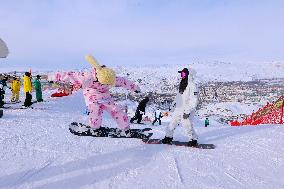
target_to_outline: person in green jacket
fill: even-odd
[[[36,92],[36,96],[37,102],[41,102],[43,101],[42,96],[42,91],[40,79],[40,75],[38,75],[37,74],[36,79],[34,82],[34,87]]]
[[[205,120],[205,127],[209,126],[209,119],[207,117]]]

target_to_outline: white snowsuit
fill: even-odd
[[[188,84],[186,88],[183,93],[183,94],[178,93],[176,97],[174,102],[174,106],[175,108],[173,113],[172,120],[168,126],[166,132],[166,137],[170,137],[171,138],[173,137],[174,129],[176,128],[177,124],[181,123],[186,130],[189,140],[195,139],[196,141],[198,138],[194,129],[191,122],[194,116],[196,107],[198,103],[198,92],[197,87],[194,82],[194,80],[192,74],[189,74],[188,79]],[[184,119],[183,117],[184,114],[190,114],[188,119]]]

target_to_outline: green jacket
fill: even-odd
[[[39,80],[40,79],[36,79],[34,82],[34,88],[36,91],[36,99],[39,100],[37,101],[42,100],[42,91],[41,84]]]
[[[209,119],[205,119],[205,125],[209,125]]]

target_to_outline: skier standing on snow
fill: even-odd
[[[19,78],[18,78],[14,76],[13,79],[11,86],[12,94],[11,98],[11,102],[19,102],[19,96],[21,84]]]
[[[25,74],[23,78],[23,80],[24,92],[26,96],[24,104],[25,107],[28,107],[32,105],[32,93],[31,95],[32,90],[31,75],[31,73],[29,72],[25,72]]]
[[[4,94],[5,94],[3,85],[0,81],[0,108],[3,107],[4,103]]]
[[[118,126],[122,131],[122,135],[126,134],[127,135],[130,128],[127,115],[120,106],[116,104],[110,94],[109,90],[113,87],[123,87],[134,92],[138,92],[140,91],[139,87],[125,78],[116,76],[115,72],[111,69],[104,66],[99,65],[95,59],[91,55],[87,55],[86,59],[93,67],[92,71],[88,72],[59,72],[54,75],[48,77],[56,77],[48,80],[53,79],[57,82],[68,82],[75,85],[80,85],[83,90],[83,93],[87,107],[88,107],[89,113],[88,115],[91,126],[94,129],[99,129],[101,126],[103,115],[104,110],[108,111],[112,117],[117,122]]]
[[[162,113],[159,108],[155,111],[155,116],[154,114],[155,119],[152,123],[153,126],[157,121],[159,121],[159,125],[161,125],[161,118],[163,117],[162,114]]]
[[[149,97],[147,97],[141,101],[138,106],[135,113],[135,116],[131,118],[130,123],[133,123],[135,119],[136,121],[137,119],[137,123],[140,124],[141,124],[142,118],[143,113],[145,116],[145,112],[146,106],[149,101]]]
[[[41,102],[43,101],[42,96],[42,89],[40,79],[41,78],[39,74],[38,76],[37,74],[36,79],[34,82],[34,87],[36,92],[36,96],[37,102]]]
[[[3,86],[3,89],[6,90],[7,86],[8,88],[7,83],[8,78],[9,77],[5,76],[4,77],[0,82]]]
[[[7,87],[7,82],[8,78],[9,77],[5,76],[4,77],[0,82],[0,84],[2,85],[2,89],[3,101],[5,97],[5,91],[8,86]]]
[[[205,127],[209,126],[209,120],[210,119],[206,118],[204,124],[205,122]]]
[[[193,74],[194,74],[192,69],[190,74],[188,68],[184,68],[183,70],[178,72],[181,74],[181,81],[179,85],[179,92],[176,97],[174,104],[175,108],[173,114],[172,120],[168,126],[166,131],[166,135],[164,139],[161,140],[165,144],[172,144],[174,130],[179,122],[181,123],[186,130],[189,140],[188,145],[191,146],[197,146],[197,140],[198,138],[192,125],[192,120],[194,116],[195,110],[198,103],[198,93],[197,88],[194,82]]]

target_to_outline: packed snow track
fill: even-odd
[[[217,188],[231,189],[248,188],[256,188],[279,189],[284,188],[284,125],[265,125],[254,127],[232,127],[225,125],[212,124],[207,128],[203,127],[202,122],[196,120],[196,130],[202,143],[212,143],[216,145],[216,150],[203,150],[186,147],[180,147],[164,145],[146,145],[138,139],[126,139],[81,137],[70,134],[67,126],[73,121],[79,121],[87,123],[87,117],[82,113],[85,107],[82,95],[78,92],[72,96],[56,99],[51,99],[47,102],[34,104],[34,109],[4,109],[4,116],[0,120],[1,129],[0,134],[0,188],[14,188],[21,189],[25,188],[42,189],[66,188],[71,189],[86,188],[126,188],[158,188],[179,189],[198,188],[202,189]],[[160,126],[153,126],[154,134],[152,138],[164,137],[165,126],[169,123],[165,122]],[[174,137],[178,140],[186,141],[187,139],[182,128],[178,127]],[[103,125],[115,127],[115,124],[106,113]],[[132,127],[142,127],[133,124]]]

